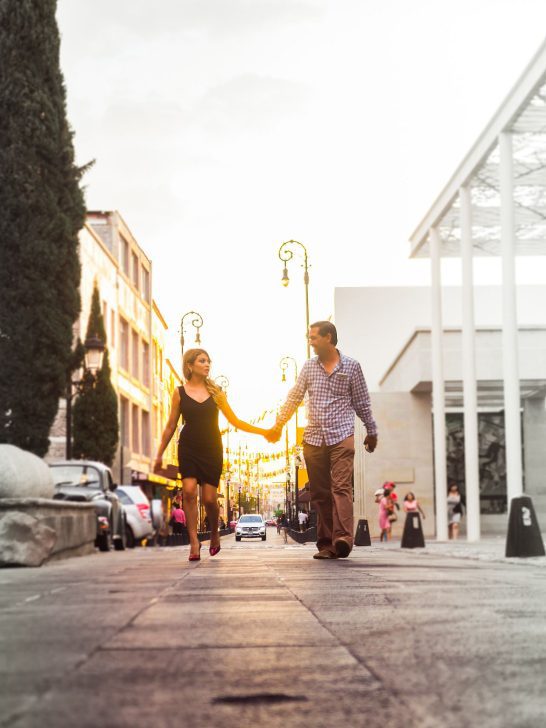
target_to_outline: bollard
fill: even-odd
[[[545,550],[543,541],[531,498],[527,496],[522,496],[511,499],[505,557],[521,557],[544,556]]]
[[[368,525],[368,521],[364,519],[359,519],[357,527],[354,542],[354,546],[371,546],[371,539],[369,530]]]
[[[413,512],[408,512],[406,518],[401,543],[401,548],[410,548],[425,547],[425,543],[421,520],[420,512],[415,511]]]

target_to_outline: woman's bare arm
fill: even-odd
[[[225,393],[222,393],[219,397],[217,403],[220,410],[224,415],[230,424],[239,429],[245,432],[265,436],[270,431],[263,428],[256,427],[238,418],[231,408],[227,400]]]
[[[174,434],[180,417],[180,394],[177,388],[175,389],[172,396],[171,407],[168,420],[164,429],[159,447],[158,448],[153,469],[155,473],[162,468],[162,462],[163,454]]]

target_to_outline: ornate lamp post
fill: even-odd
[[[76,395],[82,391],[85,379],[85,374],[88,373],[91,377],[94,385],[97,373],[101,369],[105,348],[104,342],[96,336],[86,338],[84,345],[85,352],[84,361],[84,371],[81,377],[76,380],[72,380],[72,374],[69,372],[67,380],[66,397],[66,460],[72,459],[72,401]]]
[[[294,368],[294,381],[297,381],[298,375],[298,368],[296,360],[292,357],[286,356],[280,360],[280,365],[282,373],[282,381],[286,382],[286,372],[290,364],[292,364]],[[294,501],[296,516],[297,518],[298,510],[298,497],[299,493],[298,480],[298,468],[296,464],[295,475],[296,475],[294,495]],[[289,457],[288,453],[289,449],[288,442],[288,429],[287,426],[285,430],[286,444],[286,454],[287,468],[288,466]],[[295,417],[296,438],[295,441],[297,447],[298,419],[298,413],[296,408]]]
[[[303,257],[305,296],[306,320],[306,332],[305,332],[307,352],[307,358],[310,358],[310,346],[308,337],[309,325],[309,283],[308,260],[307,248],[301,242],[294,240],[290,240],[281,244],[278,253],[280,259],[284,264],[282,280],[282,284],[286,287],[289,283],[287,263],[294,257],[295,246],[299,246],[303,252]]]
[[[227,527],[231,530],[230,524],[231,522],[231,513],[230,492],[231,472],[229,469],[229,464],[225,476],[226,489],[227,503]]]
[[[184,337],[184,320],[188,317],[193,316],[191,323],[196,330],[195,341],[196,345],[201,343],[200,334],[200,329],[203,324],[203,320],[202,316],[198,313],[194,311],[189,311],[183,315],[181,319],[180,330],[180,336],[181,354],[183,358],[185,340]]]

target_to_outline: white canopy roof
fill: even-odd
[[[500,254],[500,213],[498,137],[502,131],[513,132],[515,217],[516,227],[516,255],[546,255],[546,40],[500,108],[461,164],[411,237],[411,257],[429,257],[428,235],[432,227],[438,227],[441,240],[441,255],[445,257],[460,256],[460,216],[458,190],[467,184],[471,189],[474,254],[484,256]]]

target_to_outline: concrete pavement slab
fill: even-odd
[[[271,532],[266,543],[234,543],[232,537],[224,539],[221,554],[211,559],[204,548],[202,562],[187,563],[187,548],[141,549],[123,553],[97,554],[32,570],[16,570],[0,574],[0,635],[7,659],[0,686],[0,725],[5,726],[118,726],[238,726],[256,722],[266,726],[334,728],[347,725],[388,728],[541,727],[546,724],[543,667],[546,662],[546,585],[542,565],[517,564],[442,553],[441,548],[417,553],[388,548],[355,549],[349,559],[323,563],[312,560],[315,547],[285,545]]]

